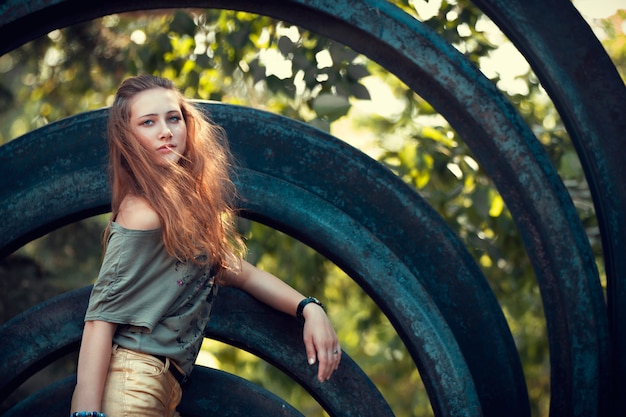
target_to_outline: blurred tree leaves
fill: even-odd
[[[223,10],[174,10],[145,11],[113,15],[52,32],[0,57],[0,143],[4,143],[45,124],[81,112],[109,105],[118,84],[127,76],[142,73],[159,74],[173,79],[187,97],[214,100],[264,109],[307,122],[354,144],[387,166],[420,193],[459,234],[483,270],[502,307],[520,353],[529,388],[533,416],[546,416],[549,402],[549,356],[540,294],[521,239],[499,194],[458,135],[432,107],[384,69],[341,44],[285,22],[248,13]],[[242,230],[248,240],[251,260],[286,280],[302,292],[323,298],[346,351],[358,362],[378,386],[398,416],[433,415],[415,366],[385,316],[349,277],[310,248],[260,224],[242,220]],[[0,283],[3,289],[2,322],[52,295],[93,282],[97,274],[101,255],[101,234],[106,215],[71,225],[29,244],[0,263]],[[524,88],[508,91],[498,71],[488,76],[503,90],[541,142],[566,184],[586,229],[600,268],[603,272],[597,225],[587,186],[578,159],[558,115],[531,69],[518,77]],[[423,22],[452,44],[478,67],[507,40],[493,36],[493,24],[468,0],[442,0],[438,12]],[[307,416],[325,415],[314,400],[280,373],[250,354],[210,341],[205,352],[216,366],[262,384],[298,407]],[[603,42],[624,78],[626,43],[622,28],[626,16],[623,11],[602,23],[606,36]],[[390,103],[375,102],[380,85],[371,81],[380,80],[398,110],[389,112]],[[416,2],[399,0],[392,3],[417,17]]]

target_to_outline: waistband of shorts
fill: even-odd
[[[185,385],[188,381],[188,376],[178,369],[178,368],[172,360],[164,356],[156,355],[151,355],[153,356],[167,366],[169,360],[169,371],[172,375],[177,381],[181,387]]]
[[[182,388],[188,381],[189,377],[182,372],[175,363],[174,361],[164,356],[145,353],[122,347],[114,343],[113,348],[113,352],[119,350],[123,350],[137,355],[150,357],[158,361],[167,367],[169,371]]]

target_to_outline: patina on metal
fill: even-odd
[[[488,0],[476,2],[507,33],[526,56],[556,104],[581,157],[599,217],[608,279],[608,315],[604,304],[596,267],[585,235],[566,190],[537,140],[509,103],[475,67],[434,32],[385,1],[284,1],[257,2],[241,1],[180,1],[176,6],[202,6],[246,10],[283,19],[311,29],[346,44],[380,63],[430,102],[461,135],[499,189],[517,223],[534,266],[543,297],[549,333],[552,387],[551,416],[599,416],[625,413],[624,399],[612,394],[625,391],[626,335],[616,329],[624,323],[626,260],[621,254],[626,253],[626,188],[622,183],[624,164],[619,147],[625,121],[619,116],[626,112],[625,87],[599,43],[568,0],[507,2]],[[518,360],[508,356],[514,351],[508,330],[496,328],[491,351],[505,354],[491,357],[482,351],[473,331],[485,332],[487,327],[458,325],[460,311],[453,293],[461,288],[440,283],[440,271],[415,272],[424,253],[391,241],[398,236],[392,225],[363,220],[373,239],[386,239],[382,245],[414,275],[413,288],[429,296],[452,333],[470,371],[484,415],[529,415],[526,390]],[[13,1],[0,4],[0,37],[4,51],[55,28],[119,11],[173,6],[165,1],[137,1],[132,6],[116,1],[95,1],[85,4],[67,1]],[[473,300],[493,299],[479,272],[461,256],[459,269],[467,273],[458,280],[470,287],[474,277]],[[439,397],[442,383],[432,381],[428,391],[438,416],[461,408]],[[403,211],[415,225],[415,231],[425,231],[418,217],[428,212],[421,208]],[[300,224],[277,221],[277,226],[297,234]],[[346,199],[331,200],[331,210],[346,208]],[[252,183],[263,184],[268,177],[264,174],[250,177]],[[490,311],[486,320],[501,323],[500,314]],[[29,232],[32,237],[50,226],[33,226]],[[372,297],[393,318],[395,314],[384,307],[384,300]],[[265,216],[261,206],[259,217],[271,223],[272,214]],[[449,237],[446,232],[434,233],[442,241]],[[401,323],[394,323],[407,344]],[[313,189],[325,193],[326,182]],[[421,371],[430,365],[416,360]],[[454,247],[459,242],[452,236],[448,244]],[[416,302],[399,308],[417,309]],[[277,184],[271,180],[267,189],[272,190]],[[252,217],[258,207],[249,207]],[[360,218],[356,212],[347,216]],[[16,239],[26,239],[22,233]]]
[[[598,385],[600,390],[615,393],[608,401],[616,404],[600,404],[600,414],[616,415],[626,413],[626,340],[626,334],[623,330],[626,322],[626,256],[626,187],[623,179],[626,178],[626,166],[623,148],[623,136],[626,129],[626,96],[623,82],[601,44],[570,2],[529,0],[512,7],[511,2],[499,0],[476,0],[476,4],[493,19],[527,59],[554,103],[578,152],[594,201],[594,206],[601,232],[604,263],[607,279],[607,307],[610,330],[612,358],[610,380],[600,379]],[[565,400],[554,399],[550,407],[557,410]],[[597,301],[594,306],[601,309],[603,304]]]
[[[239,417],[243,415],[254,417],[265,417],[269,416],[284,417],[305,417],[303,414],[271,393],[248,381],[239,377],[212,369],[198,366],[194,371],[194,381],[186,385],[184,393],[185,399],[179,410],[185,417],[203,417],[210,413],[218,413],[225,417]],[[54,383],[44,389],[3,414],[3,417],[20,417],[41,414],[44,409],[47,415],[54,416],[66,416],[68,408],[67,399],[71,397],[76,381],[76,376],[70,376]]]

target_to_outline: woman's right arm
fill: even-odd
[[[72,404],[72,412],[89,411],[101,411],[102,401],[104,386],[108,371],[111,355],[113,336],[117,328],[117,324],[95,320],[85,322],[84,330],[79,354],[77,374],[77,383],[74,393]],[[127,194],[121,203],[115,222],[128,229],[145,230],[157,228],[161,225],[158,215],[144,199]]]
[[[102,321],[86,321],[85,325],[79,354],[77,374],[77,382],[72,403],[73,407],[72,412],[89,411],[101,411],[104,385],[107,374],[111,356],[113,336],[117,327],[117,324]]]

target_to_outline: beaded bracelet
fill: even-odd
[[[86,411],[82,411],[80,412],[76,412],[72,413],[70,417],[106,417],[104,413],[95,411],[91,412]]]

